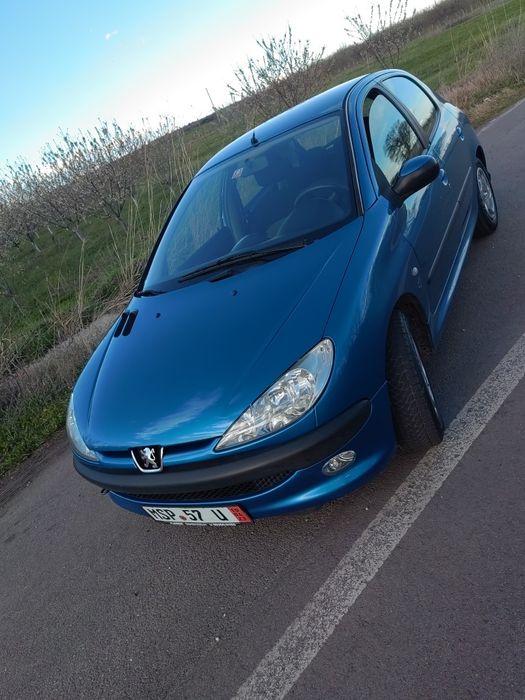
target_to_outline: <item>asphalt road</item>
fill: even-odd
[[[174,528],[123,512],[74,473],[63,434],[56,437],[13,477],[0,484],[0,698],[232,698],[253,674],[281,637],[290,631],[312,599],[319,601],[303,635],[311,636],[311,654],[296,653],[306,659],[288,692],[290,698],[516,698],[525,696],[524,630],[525,492],[525,383],[522,379],[462,456],[460,452],[449,476],[389,551],[379,542],[376,571],[330,633],[326,631],[331,602],[342,592],[322,586],[378,518],[384,520],[385,503],[418,472],[414,461],[398,458],[367,487],[315,512],[232,528]],[[525,257],[523,185],[525,181],[525,101],[481,131],[500,208],[500,228],[494,236],[473,244],[431,373],[446,422],[450,423],[525,332]],[[238,697],[273,697],[269,675],[255,676],[254,687]],[[298,659],[283,654],[282,669],[292,667]],[[352,575],[338,580],[340,588],[351,584]]]

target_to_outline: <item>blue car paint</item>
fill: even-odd
[[[340,279],[359,234],[362,221],[357,219],[335,232],[292,254],[213,283],[205,279],[181,289],[156,297],[134,298],[128,309],[138,311],[132,333],[126,336],[121,335],[110,342],[96,380],[92,386],[90,414],[81,426],[88,444],[96,451],[120,451],[147,444],[170,445],[220,437],[246,407],[246,391],[257,397],[322,337],[324,324],[338,289]]]
[[[449,257],[440,256],[438,276],[442,284],[440,292],[431,294],[429,275],[434,259],[430,251],[436,252],[446,224],[442,216],[454,206],[453,197],[458,195],[465,176],[465,164],[474,164],[477,153],[483,153],[477,136],[465,115],[451,104],[441,104],[439,120],[431,135],[428,152],[436,158],[442,167],[439,178],[423,190],[409,197],[400,208],[390,207],[388,201],[380,197],[379,185],[375,177],[366,137],[363,120],[359,118],[366,95],[379,81],[394,76],[407,76],[429,95],[428,88],[414,76],[400,70],[388,70],[364,79],[349,95],[348,104],[349,124],[364,205],[368,215],[376,204],[387,209],[388,226],[404,225],[401,218],[405,217],[404,235],[415,252],[414,264],[408,269],[418,268],[417,286],[406,272],[401,278],[388,317],[397,302],[404,296],[413,298],[421,311],[421,318],[426,321],[433,346],[437,346],[452,298],[473,234],[477,217],[478,207],[475,177],[471,173],[469,189],[468,181],[462,206],[458,213],[459,224],[449,237],[455,244],[449,252]],[[365,227],[376,230],[381,224],[366,218]],[[381,227],[380,238],[386,235],[386,229]],[[457,128],[458,124],[462,132],[460,137]]]
[[[325,502],[342,496],[365,483],[386,464],[391,457],[396,445],[390,418],[390,408],[386,383],[373,399],[373,412],[366,424],[356,436],[344,448],[353,449],[360,455],[359,462],[355,467],[330,478],[323,476],[321,470],[325,460],[305,469],[298,470],[289,478],[281,484],[262,493],[252,496],[203,502],[197,501],[186,501],[179,503],[125,496],[117,493],[109,493],[115,504],[144,516],[143,506],[169,506],[178,505],[182,507],[203,506],[240,505],[255,519],[269,516],[280,515],[319,506]]]
[[[442,283],[438,294],[430,290],[429,272],[436,258],[436,248],[421,241],[437,240],[443,232],[443,221],[432,213],[458,195],[464,160],[473,164],[480,145],[474,131],[459,110],[442,104],[440,120],[428,147],[446,173],[398,207],[380,195],[367,146],[361,113],[364,97],[381,78],[408,73],[387,70],[337,87],[255,128],[257,139],[264,140],[304,122],[339,109],[348,119],[352,161],[358,176],[361,214],[352,222],[300,250],[213,283],[205,279],[159,297],[133,298],[128,308],[139,313],[132,334],[114,339],[112,328],[87,365],[73,392],[78,426],[88,445],[98,453],[101,461],[95,465],[75,455],[76,460],[99,470],[133,470],[129,448],[149,444],[189,444],[192,448],[166,458],[166,470],[218,457],[214,448],[223,433],[248,405],[323,337],[331,338],[336,349],[331,379],[314,409],[288,428],[254,442],[227,450],[236,455],[280,444],[320,427],[362,398],[371,398],[372,413],[360,431],[341,449],[354,449],[359,457],[354,467],[328,479],[320,471],[326,459],[296,472],[278,486],[254,495],[226,500],[184,501],[184,505],[242,505],[254,519],[314,506],[351,491],[387,463],[396,446],[385,378],[385,352],[389,319],[399,300],[410,299],[427,323],[431,340],[437,343],[476,222],[477,202],[475,183],[464,185],[464,199],[457,204],[458,224],[450,236],[456,245],[442,252],[434,269]],[[143,515],[142,505],[177,505],[173,500],[148,500],[111,493],[116,504]],[[251,133],[239,138],[207,163],[201,172],[242,150],[251,148]],[[464,149],[468,155],[457,157],[456,148]]]

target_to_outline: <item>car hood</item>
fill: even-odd
[[[115,337],[113,328],[94,355],[77,385],[83,396],[75,405],[79,424],[90,447],[97,450],[126,450],[130,447],[148,444],[176,445],[221,436],[234,420],[274,381],[322,338],[325,325],[361,228],[361,220],[357,220],[303,248],[266,263],[256,263],[230,277],[213,282],[203,278],[177,290],[154,297],[133,298],[128,310],[137,314],[130,334]]]

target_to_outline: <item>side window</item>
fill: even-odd
[[[372,157],[377,167],[389,184],[393,184],[403,163],[409,158],[419,155],[423,152],[423,146],[413,129],[393,103],[381,94],[373,96],[367,96],[364,105],[364,121]]]
[[[424,131],[429,137],[437,117],[437,108],[431,100],[415,82],[403,77],[395,77],[384,80],[383,85],[393,93],[400,101],[414,116],[421,126]]]

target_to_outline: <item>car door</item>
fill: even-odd
[[[391,215],[397,218],[396,228],[400,227],[405,237],[413,247],[420,265],[420,280],[428,280],[432,262],[437,256],[443,233],[451,214],[451,205],[448,186],[439,178],[426,187],[410,196],[400,205],[396,204],[392,189],[403,163],[410,158],[423,154],[429,146],[420,130],[414,126],[411,119],[391,95],[376,87],[369,92],[363,103],[363,119],[373,165],[380,192],[393,203],[390,205]],[[425,286],[425,290],[428,295],[430,309],[434,308],[440,295],[436,275]]]
[[[443,108],[416,82],[405,76],[394,76],[385,80],[381,83],[404,110],[424,144],[426,152],[435,157],[440,165],[440,177],[432,186],[432,202],[431,207],[433,220],[417,238],[411,241],[425,275],[431,309],[435,310],[447,285],[462,239],[469,210],[472,170],[467,150],[460,127],[454,114]]]

